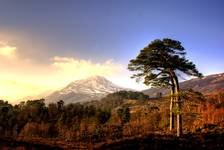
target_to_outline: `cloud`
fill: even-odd
[[[141,85],[135,83],[135,81],[130,79],[130,72],[126,70],[127,65],[123,65],[115,62],[111,59],[109,59],[103,62],[92,62],[91,60],[79,59],[73,57],[55,56],[49,58],[45,58],[44,61],[45,63],[38,61],[32,57],[21,57],[20,53],[23,53],[23,51],[18,51],[18,46],[11,46],[14,44],[5,43],[0,41],[0,68],[1,72],[0,77],[0,99],[7,100],[14,103],[19,99],[26,97],[38,95],[47,91],[52,91],[57,90],[76,80],[85,78],[91,76],[99,75],[107,78],[118,85],[130,88],[135,89],[135,88],[142,89]]]
[[[56,90],[65,86],[72,81],[88,77],[89,76],[99,75],[109,77],[119,73],[123,69],[122,65],[114,63],[113,60],[108,60],[104,62],[100,63],[95,63],[89,60],[80,59],[76,59],[72,57],[64,57],[56,56],[49,58],[50,62],[45,64],[34,61],[30,58],[24,59],[25,58],[15,57],[20,55],[17,54],[16,48],[8,45],[9,46],[2,46],[1,49],[0,57],[7,57],[7,59],[0,59],[0,68],[1,72],[0,77],[0,99],[5,99],[13,102],[24,97],[30,96],[37,95],[46,91],[52,90]],[[5,47],[11,47],[11,53],[3,53],[3,50],[5,50]]]
[[[70,57],[62,57],[56,56],[51,60],[53,61],[52,66],[55,70],[56,68],[57,73],[63,74],[67,76],[69,76],[74,79],[87,78],[85,77],[98,75],[105,76],[110,76],[116,74],[122,70],[123,68],[124,67],[120,64],[116,64],[112,61],[114,60],[108,60],[102,63],[94,63],[89,60],[77,59]]]
[[[75,80],[97,75],[103,76],[107,78],[114,83],[123,87],[129,88],[132,89],[136,89],[140,90],[148,88],[148,87],[142,84],[136,83],[135,79],[130,79],[131,73],[126,69],[128,65],[117,64],[111,59],[108,60],[102,63],[94,63],[89,60],[76,59],[71,57],[60,57],[56,56],[51,60],[53,61],[52,65],[55,71],[57,71],[58,77],[59,77],[58,81],[63,81],[65,82],[60,84],[66,84],[70,82]]]
[[[0,41],[0,56],[1,56],[11,59],[15,58],[16,50],[17,48],[13,46],[8,45],[3,42]]]

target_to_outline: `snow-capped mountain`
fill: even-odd
[[[120,87],[112,83],[112,82],[101,76],[94,76],[81,80],[77,80],[69,84],[64,88],[51,94],[45,98],[47,103],[54,102],[59,101],[57,100],[62,100],[66,103],[82,102],[87,101],[94,100],[98,100],[110,93],[111,93],[122,90],[127,90],[127,89]]]

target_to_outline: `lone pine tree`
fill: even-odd
[[[185,75],[195,76],[198,77],[202,77],[202,74],[197,70],[196,66],[192,62],[185,58],[186,52],[184,48],[179,41],[166,38],[162,39],[163,40],[157,39],[152,41],[149,45],[142,49],[135,59],[132,59],[128,65],[128,69],[131,71],[135,71],[135,74],[133,74],[132,78],[136,78],[137,80],[144,79],[144,84],[152,86],[161,87],[170,87],[171,100],[170,101],[170,131],[174,128],[173,120],[174,116],[174,107],[177,117],[177,136],[180,136],[182,133],[182,122],[181,105],[180,90],[178,76]]]

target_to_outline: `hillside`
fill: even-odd
[[[216,93],[224,91],[224,73],[219,74],[209,75],[202,78],[197,78],[185,81],[180,83],[181,90],[182,89],[192,89],[195,91],[201,92],[202,93],[206,95],[216,94]],[[145,90],[142,92],[152,97],[156,97],[158,93],[162,93],[162,95],[167,95],[169,91],[169,89],[161,88],[152,88]]]
[[[109,94],[101,100],[63,105],[63,103],[57,102],[46,105],[44,99],[29,101],[14,106],[5,101],[0,101],[0,148],[8,145],[7,139],[10,138],[10,149],[16,149],[18,145],[24,149],[31,149],[35,147],[46,149],[50,146],[53,149],[59,148],[64,149],[154,149],[205,149],[204,144],[209,149],[223,149],[224,120],[223,94],[213,97],[206,97],[197,92],[189,91],[183,96],[184,100],[182,110],[183,116],[183,137],[179,138],[172,135],[169,130],[169,103],[170,99],[166,97],[150,99],[145,95],[139,92],[128,91],[120,91],[112,94]],[[33,144],[28,145],[29,142]]]

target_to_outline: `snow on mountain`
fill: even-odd
[[[57,100],[62,100],[66,103],[82,102],[87,101],[94,100],[98,100],[110,93],[111,93],[122,90],[127,90],[127,89],[120,87],[112,83],[112,82],[101,76],[94,76],[81,80],[77,80],[69,84],[64,88],[60,90],[53,93],[45,98],[47,103],[54,102],[59,101]]]

